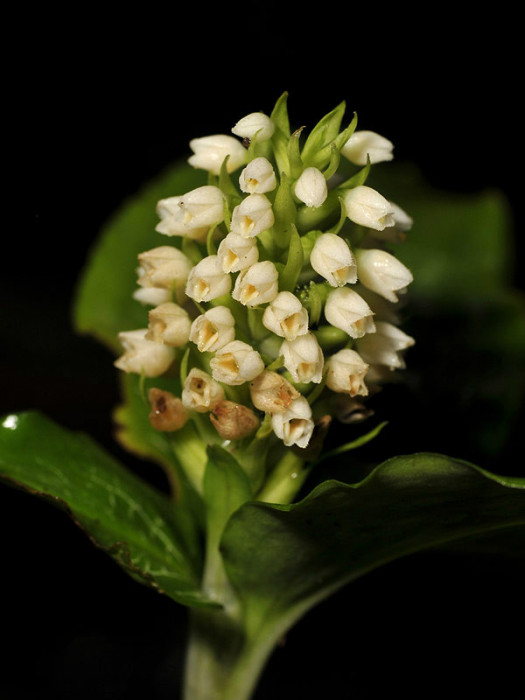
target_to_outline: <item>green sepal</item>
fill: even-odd
[[[344,100],[335,108],[321,119],[311,131],[306,141],[301,153],[302,158],[305,165],[319,167],[319,153],[323,151],[327,145],[330,151],[330,144],[336,137],[339,131],[346,107]]]
[[[295,131],[294,131],[289,140],[287,150],[288,161],[289,163],[290,177],[295,180],[299,177],[303,170],[303,162],[301,158],[300,150],[299,146],[301,133],[305,127],[301,127]]]
[[[301,237],[301,244],[303,248],[303,252],[305,260],[309,260],[312,251],[316,241],[324,232],[321,230],[312,230],[307,233]]]
[[[287,105],[288,92],[284,92],[277,101],[271,113],[270,118],[277,130],[281,131],[286,138],[290,138],[290,126]]]
[[[323,299],[319,292],[317,284],[312,281],[309,285],[303,288],[299,294],[299,297],[303,306],[308,310],[310,325],[316,325],[320,320],[323,307]]]
[[[328,164],[323,172],[325,179],[328,180],[335,174],[339,166],[341,156],[340,151],[336,146],[334,142],[330,145],[330,159]]]
[[[354,112],[354,117],[352,121],[345,130],[336,136],[334,140],[323,148],[319,150],[314,159],[312,164],[319,168],[327,167],[333,156],[334,151],[340,155],[342,148],[355,130],[357,123],[357,116]]]
[[[337,189],[341,191],[348,189],[352,189],[358,186],[364,185],[369,175],[371,166],[370,158],[367,153],[367,164],[356,173],[347,180],[340,184]]]
[[[304,260],[303,248],[301,243],[301,239],[294,225],[292,225],[290,238],[287,262],[279,275],[279,290],[293,292],[297,284]]]

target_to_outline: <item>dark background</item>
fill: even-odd
[[[512,14],[471,15],[461,21],[452,7],[426,7],[424,12],[315,8],[316,12],[269,3],[249,12],[245,6],[213,13],[197,5],[191,10],[124,12],[118,17],[46,11],[19,18],[9,26],[18,47],[6,69],[9,126],[4,133],[5,147],[15,156],[5,203],[2,346],[5,357],[1,413],[36,408],[71,429],[83,429],[152,482],[164,485],[157,468],[128,458],[113,441],[110,412],[118,401],[116,377],[109,354],[91,339],[73,336],[70,309],[75,282],[101,225],[118,205],[175,158],[187,156],[191,137],[228,132],[237,120],[252,110],[269,112],[282,91],[288,90],[291,124],[311,126],[342,99],[359,117],[359,128],[375,130],[394,141],[396,159],[418,162],[430,183],[445,190],[470,193],[492,186],[505,192],[515,215],[517,261],[522,254],[520,165],[523,155],[521,113],[518,108],[519,48]],[[373,699],[390,689],[412,698],[431,696],[430,689],[474,692],[492,686],[509,698],[518,687],[517,646],[512,634],[523,625],[523,566],[499,557],[425,553],[397,562],[368,575],[310,613],[293,631],[271,660],[257,698],[333,697]],[[8,645],[0,670],[0,697],[13,700],[45,696],[81,700],[85,698],[176,698],[186,617],[184,609],[133,582],[59,512],[27,495],[1,487],[2,598],[10,619],[1,626]],[[414,446],[390,434],[376,449],[381,459],[396,451],[437,450],[474,460],[458,442],[431,432],[432,416],[425,416]],[[523,287],[520,264],[515,263],[515,283]]]

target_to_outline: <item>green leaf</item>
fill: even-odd
[[[275,124],[276,129],[280,130],[285,137],[289,139],[290,133],[290,126],[287,105],[288,93],[284,92],[277,101],[270,116],[271,121]]]
[[[0,477],[9,484],[45,498],[66,511],[95,544],[107,552],[134,578],[153,587],[185,605],[210,605],[200,590],[202,555],[192,515],[182,501],[176,503],[124,468],[86,436],[69,432],[36,412],[5,416],[0,428]]]
[[[313,164],[318,165],[316,158],[317,154],[323,147],[328,145],[335,139],[339,132],[339,130],[346,107],[344,100],[335,108],[321,119],[315,126],[310,133],[306,141],[301,154],[304,164],[307,165]]]
[[[393,458],[380,465],[362,482],[350,485],[334,481],[324,482],[301,502],[288,506],[249,502],[234,513],[226,528],[221,547],[227,572],[244,606],[245,622],[249,637],[265,638],[269,647],[300,617],[311,607],[345,584],[383,564],[418,551],[478,535],[525,528],[525,479],[497,477],[463,461],[440,455],[423,453]]]
[[[295,226],[292,226],[290,234],[289,248],[287,262],[279,276],[279,287],[280,291],[288,291],[293,292],[295,288],[303,265],[304,256],[300,237]]]

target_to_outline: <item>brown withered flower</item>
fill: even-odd
[[[253,411],[248,407],[229,400],[223,400],[214,406],[210,415],[210,419],[212,423],[221,437],[226,440],[238,440],[249,436],[258,428],[260,423],[259,419]]]
[[[178,430],[184,426],[188,418],[188,414],[182,403],[181,399],[166,391],[156,388],[151,388],[148,395],[151,411],[149,415],[149,419],[151,424],[156,430],[168,432]]]

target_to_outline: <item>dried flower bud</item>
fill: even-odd
[[[319,207],[325,202],[328,193],[326,180],[322,172],[317,167],[307,167],[302,173],[296,182],[294,190],[296,197],[308,207]]]
[[[228,293],[231,288],[231,279],[229,275],[223,271],[221,264],[217,255],[211,255],[204,258],[191,270],[187,281],[186,290],[186,295],[198,302],[209,301],[223,295]]]
[[[264,363],[259,353],[248,344],[242,341],[234,340],[217,351],[214,357],[210,360],[210,365],[214,379],[231,386],[239,385],[252,380],[264,370]]]
[[[282,440],[286,446],[298,445],[298,447],[305,448],[308,444],[314,428],[314,423],[312,419],[312,414],[310,406],[304,396],[299,396],[284,412],[272,414],[271,424],[275,434]]]
[[[249,436],[259,427],[260,421],[254,412],[249,408],[243,405],[227,400],[223,400],[214,406],[210,415],[210,419],[222,439],[229,440],[238,440]]]
[[[359,279],[362,285],[375,292],[389,301],[394,302],[399,301],[396,293],[403,293],[407,285],[412,282],[413,276],[409,269],[394,256],[387,252],[379,249],[360,249],[356,254]]]
[[[263,194],[250,194],[237,206],[232,210],[231,231],[240,235],[246,238],[254,237],[273,226],[275,220],[270,200]]]
[[[250,384],[250,391],[252,402],[257,409],[271,414],[283,412],[291,406],[292,401],[300,396],[300,394],[291,383],[278,373],[269,370],[265,370],[256,377]]]
[[[117,368],[129,373],[143,374],[147,377],[155,377],[164,373],[171,365],[175,356],[175,350],[165,344],[146,339],[147,328],[131,331],[119,332],[118,337],[125,351],[114,363]]]
[[[391,141],[372,131],[363,130],[359,131],[355,131],[343,147],[340,153],[351,162],[357,165],[367,165],[367,155],[371,164],[393,160],[393,154],[392,152],[394,147]]]
[[[330,357],[327,363],[328,368],[326,384],[332,391],[340,393],[346,393],[353,397],[357,395],[368,396],[368,390],[364,382],[365,376],[368,370],[369,364],[365,363],[358,353],[351,349],[343,349]]]
[[[346,241],[337,235],[330,233],[325,233],[318,237],[315,243],[310,256],[310,263],[313,269],[327,280],[332,287],[340,287],[348,283],[354,284],[357,280],[357,270],[355,258]]]
[[[149,419],[152,426],[156,430],[169,432],[178,430],[184,426],[188,418],[188,414],[180,398],[176,397],[169,392],[156,388],[151,388],[148,395],[151,411],[149,415]]]
[[[270,302],[278,295],[278,273],[276,268],[272,261],[268,261],[257,262],[249,268],[240,272],[236,280],[232,295],[235,300],[246,306],[251,307]]]
[[[311,331],[306,334],[299,336],[293,341],[286,340],[282,342],[280,353],[283,357],[283,361],[284,365],[291,375],[294,382],[305,383],[309,382],[320,383],[322,379],[324,363],[324,358],[322,350],[315,336]]]
[[[277,182],[274,170],[271,163],[264,157],[258,157],[250,161],[246,167],[242,171],[239,179],[239,183],[241,191],[249,194],[270,192],[276,188]]]
[[[185,408],[196,412],[203,413],[211,411],[215,405],[224,399],[224,389],[209,374],[197,368],[192,368],[187,377],[184,383],[182,394],[182,402]]]
[[[246,269],[257,262],[259,258],[259,251],[255,238],[247,238],[235,233],[229,233],[220,243],[217,253],[221,265],[224,272],[231,273]]]
[[[400,352],[414,345],[415,340],[393,325],[386,322],[376,322],[376,332],[365,336],[356,341],[357,349],[363,360],[372,365],[384,365],[388,367],[392,370],[405,367],[405,363]]]
[[[299,299],[293,293],[286,291],[282,291],[276,296],[265,309],[262,319],[263,325],[269,330],[279,336],[291,340],[308,332],[308,324],[309,320],[307,310],[302,305]]]
[[[240,141],[228,135],[219,134],[192,139],[189,144],[194,154],[188,160],[189,164],[198,169],[203,169],[217,175],[220,173],[221,167],[225,158],[229,156],[227,163],[227,171],[231,173],[247,161],[248,153]]]
[[[153,249],[143,252],[138,255],[138,260],[140,265],[138,283],[142,288],[155,287],[169,289],[185,284],[192,266],[192,264],[188,257],[179,250],[173,246],[160,246]]]
[[[373,333],[375,329],[373,314],[369,306],[361,296],[351,289],[347,287],[342,287],[332,290],[327,298],[324,311],[325,316],[327,320],[331,325],[344,331],[352,338],[358,338],[368,333]]]
[[[252,139],[256,136],[257,142],[262,142],[270,139],[274,132],[275,128],[273,123],[268,116],[261,112],[256,112],[249,114],[238,121],[232,129],[232,133],[242,138]]]
[[[393,208],[389,201],[382,196],[379,192],[365,185],[361,185],[347,191],[344,197],[344,204],[347,216],[353,222],[366,227],[381,231],[387,227],[393,226],[395,222],[393,212]]]
[[[149,329],[146,335],[146,339],[164,343],[175,348],[184,345],[188,342],[190,333],[191,321],[186,311],[181,307],[174,303],[169,302],[160,305],[149,311]]]
[[[192,322],[189,339],[196,344],[200,352],[215,352],[234,340],[235,336],[235,320],[230,310],[224,306],[217,306],[210,309],[198,317]]]

